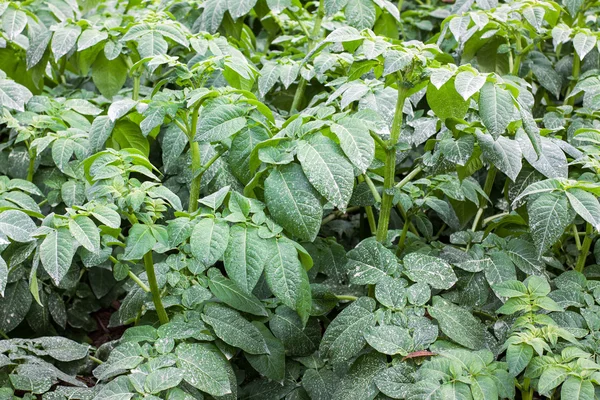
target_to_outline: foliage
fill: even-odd
[[[322,0],[163,1],[28,0],[0,2],[0,335],[0,399],[290,399],[594,399],[600,387],[600,122],[600,2],[577,0],[458,0],[454,1]]]

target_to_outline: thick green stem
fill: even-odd
[[[35,152],[30,149],[29,150],[29,163],[28,167],[27,180],[30,182],[32,182],[34,174],[35,168],[35,161],[36,157]]]
[[[522,400],[533,400],[533,389],[529,387],[530,385],[530,379],[528,378],[524,378],[524,382],[521,389],[521,396]]]
[[[133,78],[133,82],[132,99],[136,101],[139,99],[140,81],[140,76],[136,74]]]
[[[322,21],[325,14],[324,9],[324,0],[320,0],[312,32],[308,38],[307,47],[309,52],[311,51],[316,41],[320,39],[321,27]],[[308,83],[304,78],[301,78],[298,84],[294,97],[290,111],[290,115],[296,113],[304,96],[305,91]],[[298,22],[302,25],[298,18]]]
[[[380,213],[379,215],[378,228],[376,237],[379,242],[383,242],[386,240],[394,194],[390,193],[395,184],[396,152],[396,145],[400,135],[403,118],[403,108],[408,94],[406,89],[402,82],[398,79],[398,95],[396,107],[392,125],[390,139],[386,151],[386,155],[384,175],[384,186]]]
[[[152,255],[152,251],[148,251],[144,256],[144,264],[148,279],[152,296],[153,302],[155,306],[158,317],[161,325],[169,322],[169,320],[165,309],[162,303],[160,291],[157,283],[153,260]]]
[[[193,108],[191,128],[188,134],[188,138],[190,145],[191,157],[192,165],[191,163],[192,174],[194,174],[201,169],[201,156],[199,143],[194,141],[194,137],[196,133],[199,110],[199,105]],[[198,207],[198,202],[201,185],[201,174],[199,174],[193,178],[190,188],[190,192],[188,210],[191,213],[196,211]]]
[[[577,261],[576,268],[577,271],[582,272],[584,268],[592,242],[593,238],[593,227],[590,223],[586,223],[586,234],[584,240],[582,244],[580,253]]]
[[[485,183],[484,184],[484,190],[485,194],[489,197],[493,186],[497,170],[495,166],[492,165],[488,171]],[[481,204],[474,219],[471,230],[475,232],[477,228],[482,215],[485,209],[487,204],[487,200],[482,196],[480,196],[480,202]]]
[[[512,74],[518,76],[518,75],[520,68],[522,57],[522,51],[521,36],[520,34],[516,34],[516,56],[515,56],[511,71]]]

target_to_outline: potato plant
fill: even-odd
[[[42,0],[0,1],[0,400],[256,399],[373,400],[597,399],[600,387],[600,2],[595,0],[239,0]]]

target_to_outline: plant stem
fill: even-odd
[[[8,336],[7,335],[4,331],[0,330],[0,337],[1,337],[7,340],[10,340],[10,337]]]
[[[88,354],[88,358],[92,361],[100,365],[104,363],[103,361],[93,356],[89,355]]]
[[[495,166],[491,165],[488,171],[485,183],[484,184],[484,190],[485,194],[489,197],[493,186],[497,170]],[[487,200],[482,196],[480,196],[480,202],[481,204],[478,210],[472,225],[471,229],[474,233],[478,226],[479,221],[487,205]]]
[[[576,267],[576,271],[582,272],[585,266],[585,263],[592,243],[593,237],[592,238],[593,231],[593,227],[590,223],[586,223],[586,233],[577,262]]]
[[[419,166],[412,171],[397,184],[395,186],[396,189],[400,189],[404,186],[423,170],[422,167]]]
[[[141,281],[139,277],[132,272],[130,271],[128,271],[128,276],[143,290],[148,293],[152,292],[151,291],[151,289],[142,281]]]
[[[144,255],[144,264],[148,278],[149,285],[153,300],[159,320],[161,325],[170,322],[168,317],[165,309],[162,303],[160,291],[157,283],[152,255],[152,249]]]
[[[324,11],[324,0],[320,0],[312,32],[308,38],[307,47],[309,52],[313,49],[314,43],[318,40],[320,36],[322,20],[325,14]],[[300,78],[294,97],[290,111],[290,115],[296,113],[304,95],[305,89],[306,91],[307,82],[304,78]]]
[[[132,99],[136,101],[139,99],[140,81],[141,77],[137,74],[133,77],[133,82]]]
[[[27,179],[30,182],[32,182],[35,168],[35,161],[36,157],[34,153],[30,148],[29,151],[29,158],[30,156],[28,168]]]
[[[515,56],[511,71],[512,74],[518,76],[519,71],[521,63],[522,55],[522,51],[521,36],[518,32],[516,35],[516,56]]]
[[[366,173],[362,175],[363,178],[366,182],[374,198],[376,203],[380,203],[382,199],[378,191],[370,177],[366,174]]]
[[[405,101],[407,97],[407,90],[400,79],[398,79],[398,97],[394,116],[392,124],[391,133],[388,147],[386,149],[386,155],[384,175],[384,186],[380,213],[379,215],[378,228],[376,238],[380,243],[386,240],[394,194],[389,193],[394,186],[396,162],[396,145],[400,135],[403,118],[403,110]]]
[[[405,242],[410,222],[407,218],[406,220],[405,218],[403,228],[401,234],[398,244],[396,252],[396,256],[400,256],[403,251],[405,246]]]
[[[142,281],[141,281],[139,277],[132,272],[132,271],[128,270],[128,276],[146,292],[151,292],[150,288]],[[117,264],[120,262],[115,257],[111,255],[109,258],[113,264]]]
[[[376,202],[381,202],[381,198],[378,192],[371,179],[365,174],[358,176],[358,182],[366,181],[374,197]],[[372,235],[375,235],[377,230],[374,214],[371,206],[364,206],[370,230]]]
[[[529,387],[530,382],[530,378],[524,378],[524,382],[521,389],[521,396],[522,400],[533,400],[533,391],[534,390]]]
[[[384,149],[388,148],[387,147],[387,145],[383,139],[377,134],[371,131],[369,131],[370,134],[373,139]]]
[[[347,301],[354,301],[358,299],[358,297],[349,295],[335,295],[335,296],[338,300]]]
[[[581,247],[582,245],[579,237],[579,233],[575,224],[573,224],[572,227],[573,235],[575,240],[576,246],[576,248],[580,251],[581,251]]]
[[[195,174],[201,167],[201,156],[199,143],[194,141],[194,137],[196,133],[199,110],[199,105],[193,108],[191,128],[188,134],[188,139],[190,144],[191,158],[191,164],[192,174]],[[202,176],[200,174],[193,178],[190,188],[190,192],[188,208],[188,212],[192,213],[196,211],[198,207],[197,201],[200,193],[201,181]]]
[[[573,56],[573,60],[572,79],[568,89],[566,97],[568,97],[567,104],[573,106],[575,102],[575,96],[569,97],[571,93],[578,81],[580,73],[581,63],[579,56],[575,53]]]
[[[373,210],[371,206],[366,206],[365,209],[370,230],[372,235],[375,235],[377,231],[377,228],[374,215]]]

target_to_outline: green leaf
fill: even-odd
[[[397,363],[383,371],[375,378],[375,382],[379,390],[384,394],[393,398],[405,398],[407,394],[408,389],[413,381],[412,374],[414,370],[408,363]]]
[[[369,130],[358,118],[345,117],[331,125],[331,130],[338,138],[341,147],[347,157],[361,173],[364,173],[371,164],[373,160],[375,152],[375,146],[373,138],[369,135]]]
[[[9,40],[14,41],[17,37],[25,28],[27,24],[27,17],[26,13],[13,7],[9,7],[2,16],[2,29],[6,34]]]
[[[98,43],[102,42],[108,38],[108,33],[103,31],[99,31],[93,28],[90,28],[83,31],[79,37],[77,41],[77,51],[82,51],[93,46]]]
[[[257,328],[245,319],[236,311],[223,305],[216,303],[210,303],[205,306],[202,318],[207,324],[211,325],[217,336],[226,343],[232,346],[240,348],[250,354],[268,354],[269,352],[265,339]]]
[[[353,0],[347,2],[345,12],[347,23],[360,30],[370,28],[372,28],[376,18],[376,9],[374,3],[370,0]]]
[[[346,266],[351,283],[359,285],[370,284],[375,284],[386,277],[396,272],[398,266],[395,254],[373,238],[369,238],[364,240],[352,250],[347,253],[348,262]]]
[[[358,354],[365,344],[364,334],[375,324],[375,315],[373,314],[376,304],[373,299],[365,297],[361,297],[338,314],[334,320],[330,323],[325,332],[320,345],[320,351],[322,355],[330,359],[333,363],[347,360]]]
[[[228,276],[240,289],[246,293],[251,293],[262,274],[267,256],[267,242],[259,236],[259,229],[251,226],[235,225],[231,229],[229,243],[224,255],[224,260],[225,270]]]
[[[62,362],[69,362],[82,359],[88,356],[89,345],[85,344],[81,344],[69,339],[62,337],[52,337],[42,337],[34,340],[35,344],[43,348],[43,352],[50,357]]]
[[[89,136],[88,134],[90,151],[94,152],[98,152],[102,150],[106,142],[110,136],[112,132],[115,125],[108,116],[97,116],[94,120],[90,129]]]
[[[587,222],[591,224],[597,231],[600,231],[600,204],[597,197],[590,193],[580,189],[572,188],[565,192],[571,206],[575,211],[578,214]]]
[[[527,206],[529,217],[529,222],[531,234],[535,245],[537,249],[537,256],[541,257],[545,251],[557,241],[562,235],[564,231],[571,222],[573,218],[573,212],[568,205],[567,196],[563,193],[559,192],[543,193],[534,201],[528,201]]]
[[[271,292],[287,306],[297,311],[304,325],[308,319],[312,303],[310,286],[307,274],[300,261],[298,255],[296,248],[290,240],[283,238],[270,240],[268,249],[269,253],[265,266],[265,275],[267,283]]]
[[[348,2],[348,0],[324,0],[324,6],[326,13],[327,16],[330,16],[341,10],[345,7]]]
[[[173,367],[168,367],[166,368],[162,368],[156,371],[149,373],[144,383],[144,388],[147,393],[156,394],[176,386],[182,381],[184,374],[184,370]]]
[[[198,128],[195,134],[194,141],[203,142],[218,142],[226,139],[240,131],[246,124],[246,120],[243,116],[245,111],[242,107],[235,105],[224,105],[213,109],[204,115],[201,116],[198,122]]]
[[[11,80],[5,79],[0,79],[0,106],[19,111],[24,111],[24,107],[33,96],[29,89]]]
[[[4,292],[8,281],[8,267],[4,259],[0,257],[0,297],[4,296]]]
[[[177,363],[178,367],[184,371],[183,379],[192,386],[214,396],[223,396],[232,393],[232,391],[229,380],[227,362],[212,345],[206,344],[199,344],[181,343],[176,347]]]
[[[535,246],[529,241],[517,238],[509,241],[505,249],[511,261],[522,271],[528,275],[541,275],[544,270],[544,264],[537,256]]]
[[[517,279],[515,267],[511,260],[510,256],[503,252],[497,251],[491,253],[485,264],[484,271],[486,279],[493,289],[497,284]]]
[[[146,33],[137,39],[138,44],[137,49],[139,53],[141,58],[151,57],[166,54],[168,49],[168,45],[159,31],[151,30]]]
[[[568,178],[568,164],[566,156],[558,145],[546,138],[541,138],[540,141],[541,150],[538,154],[531,143],[530,139],[526,137],[522,130],[518,130],[516,137],[525,158],[534,168],[548,178]]]
[[[302,356],[306,356],[312,354],[317,350],[321,336],[321,327],[317,319],[309,319],[305,325],[295,311],[285,306],[279,306],[271,317],[269,325],[274,335],[283,342],[287,353],[291,355]]]
[[[302,378],[302,386],[313,400],[331,399],[339,382],[339,379],[334,372],[325,368],[318,369],[320,370],[312,369],[307,369]]]
[[[49,43],[52,37],[52,32],[48,30],[41,30],[33,34],[30,38],[30,44],[27,50],[26,57],[26,61],[27,69],[30,69],[37,65],[43,58]]]
[[[65,276],[71,266],[74,253],[73,238],[67,228],[60,228],[57,230],[52,230],[45,238],[40,245],[39,249],[41,264],[57,286]]]
[[[437,321],[441,331],[453,341],[463,346],[473,350],[481,349],[485,347],[485,328],[481,322],[465,309],[454,304],[436,295],[432,300],[432,306],[428,308],[429,314]]]
[[[320,135],[312,137],[310,141],[301,141],[298,150],[298,157],[307,178],[317,191],[334,205],[344,211],[352,194],[354,183],[354,175],[352,166],[348,160],[346,159],[338,145],[330,139]]]
[[[596,46],[597,39],[595,35],[589,35],[582,32],[578,32],[573,39],[573,45],[577,54],[582,61],[586,55]]]
[[[440,150],[446,159],[459,165],[464,166],[472,156],[474,148],[474,136],[463,136],[456,140],[452,138],[446,138],[440,141]]]
[[[243,291],[232,281],[224,277],[219,270],[215,268],[211,268],[207,274],[209,278],[209,286],[212,293],[220,300],[231,307],[243,312],[261,316],[268,316],[267,311],[259,299],[253,295]]]
[[[261,332],[269,350],[269,354],[254,355],[252,354],[244,354],[250,365],[262,375],[276,382],[283,382],[285,375],[285,349],[283,343],[272,334],[265,326],[265,325],[257,321],[253,321],[252,324]]]
[[[18,210],[7,210],[0,213],[0,232],[12,240],[19,242],[28,242],[32,240],[31,235],[35,230],[36,226],[29,216],[23,212]]]
[[[475,377],[474,381],[471,385],[471,391],[473,395],[473,400],[490,400],[498,398],[498,390],[495,381],[491,377],[483,375]]]
[[[497,138],[505,132],[510,123],[514,118],[514,113],[515,109],[511,93],[507,90],[500,87],[490,82],[486,82],[482,87],[479,98],[479,112],[483,123],[494,138]]]
[[[506,356],[509,369],[509,373],[514,376],[519,375],[525,368],[529,363],[533,356],[533,347],[525,343],[521,343],[519,344],[512,344],[508,346],[507,351],[507,356]]]
[[[363,335],[369,345],[379,352],[390,355],[397,355],[395,354],[407,355],[413,346],[413,342],[408,330],[394,325],[379,325],[381,326],[372,327]]]
[[[338,385],[337,389],[332,398],[334,400],[352,400],[373,399],[377,395],[379,391],[376,386],[374,380],[381,372],[387,368],[387,361],[385,355],[374,353],[368,353],[360,356],[352,365],[345,376],[341,380]]]
[[[375,287],[375,297],[379,303],[392,309],[399,310],[403,309],[407,300],[407,294],[405,284],[402,280],[390,277],[386,277],[378,282]]]
[[[455,86],[456,90],[462,97],[466,101],[481,89],[485,83],[486,80],[484,76],[476,75],[470,71],[462,71],[457,74],[455,80]]]
[[[561,391],[561,399],[586,400],[593,400],[595,397],[595,391],[594,386],[590,380],[584,380],[577,376],[569,376],[565,381],[562,386]]]
[[[227,247],[229,239],[229,225],[225,221],[212,218],[203,218],[193,229],[190,240],[191,252],[205,267],[209,267],[221,259]]]
[[[460,94],[455,90],[455,80],[451,79],[438,89],[433,84],[429,84],[426,95],[427,102],[437,117],[444,121],[449,118],[463,119],[465,116],[469,108],[469,102],[464,100]]]
[[[405,268],[404,272],[408,278],[415,282],[424,283],[429,284],[432,288],[439,289],[449,289],[457,282],[457,278],[453,271],[451,266],[442,259],[418,253],[412,253],[404,257],[403,261]]]
[[[102,95],[110,99],[120,91],[124,84],[127,78],[127,74],[128,70],[127,65],[123,56],[119,56],[113,60],[108,60],[103,53],[100,52],[92,66],[92,80]]]
[[[69,26],[65,26],[60,28],[55,31],[52,40],[51,46],[52,52],[54,56],[55,61],[57,61],[62,57],[68,53],[74,48],[78,38],[81,32],[81,27],[77,25],[71,25]]]
[[[314,241],[320,229],[323,212],[320,196],[310,184],[301,168],[298,164],[292,163],[271,171],[264,183],[265,193],[265,201],[270,213],[275,221],[290,233],[301,240]]]
[[[560,365],[552,365],[544,370],[542,374],[539,379],[538,386],[538,390],[540,394],[545,395],[549,395],[551,390],[555,388],[565,381],[570,371],[564,366]]]
[[[100,233],[94,222],[88,216],[77,216],[69,220],[69,229],[76,241],[88,250],[94,253],[99,253],[100,249]]]
[[[0,330],[7,333],[16,328],[25,318],[30,308],[32,301],[32,297],[27,282],[22,279],[16,282],[8,284],[4,292],[4,297],[0,297]]]
[[[491,163],[510,178],[514,183],[521,169],[522,165],[521,159],[522,155],[518,143],[503,136],[499,136],[495,141],[492,136],[478,132],[477,135],[478,142],[482,150],[483,155],[486,160]]]
[[[150,151],[150,145],[148,139],[144,137],[138,125],[129,120],[120,120],[115,123],[112,135],[112,139],[117,143],[120,148],[133,148],[139,150],[148,158]]]
[[[155,237],[152,234],[151,227],[144,224],[134,224],[129,231],[126,241],[126,245],[123,257],[124,260],[141,260],[147,252],[151,251],[157,241]]]

